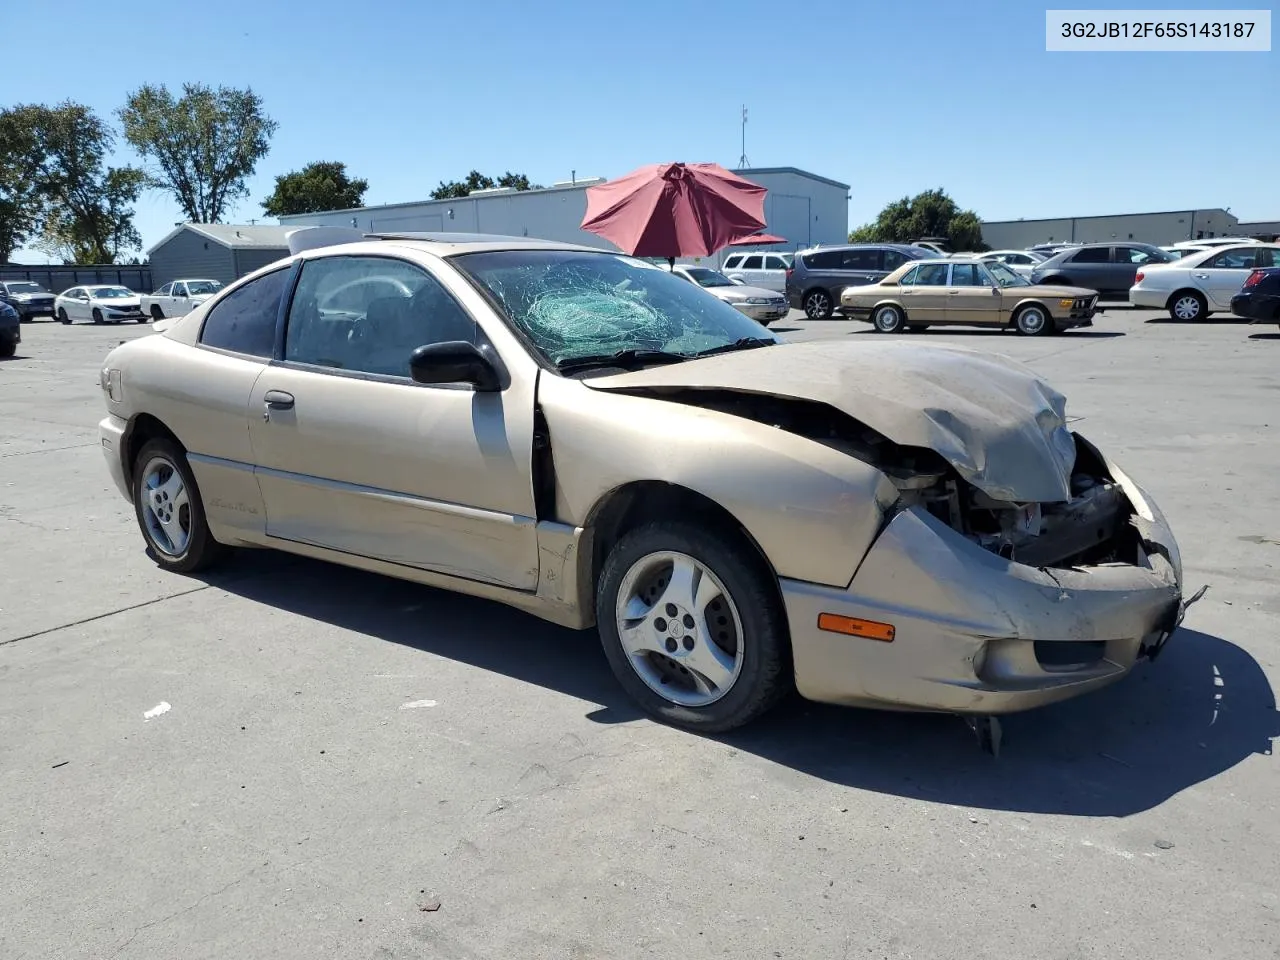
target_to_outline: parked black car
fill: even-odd
[[[29,321],[32,317],[44,315],[52,318],[54,314],[54,294],[34,282],[23,280],[0,281],[0,301],[7,304],[17,311],[22,322]]]
[[[903,244],[858,244],[820,248],[797,253],[786,275],[786,294],[791,307],[803,309],[810,319],[819,320],[827,319],[839,309],[840,293],[846,287],[864,285],[878,281],[907,261],[936,258],[939,254],[926,248]]]
[[[5,358],[12,357],[15,353],[18,345],[21,341],[21,321],[17,311],[6,303],[0,301],[0,357]]]
[[[1248,318],[1256,322],[1275,322],[1280,325],[1280,266],[1254,270],[1245,281],[1240,291],[1230,301],[1231,312],[1239,316]]]
[[[1146,264],[1170,262],[1178,258],[1155,246],[1142,242],[1088,244],[1063,250],[1033,268],[1030,279],[1033,284],[1041,284],[1083,287],[1098,291],[1101,297],[1127,300],[1139,268]]]

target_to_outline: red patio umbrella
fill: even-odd
[[[728,246],[770,245],[787,242],[785,238],[779,237],[775,235],[764,233],[760,233],[730,242]]]
[[[647,165],[617,179],[587,189],[587,211],[580,227],[608,240],[630,255],[642,257],[704,257],[742,238],[756,234],[765,227],[764,208],[765,188],[742,178],[715,163],[668,163]]]

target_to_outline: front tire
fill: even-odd
[[[57,312],[57,318],[59,322],[65,325],[69,325],[71,321],[64,308],[59,308]]]
[[[1020,335],[1029,336],[1042,336],[1054,332],[1055,324],[1045,307],[1035,304],[1031,304],[1021,309],[1015,318],[1014,323],[1015,328]]]
[[[828,291],[820,289],[815,289],[805,294],[803,301],[803,308],[809,320],[826,320],[832,316],[834,308],[832,297]]]
[[[903,332],[906,324],[904,312],[898,306],[891,304],[885,304],[876,308],[873,317],[873,325],[878,332],[887,334]]]
[[[1171,297],[1168,306],[1169,313],[1172,320],[1182,322],[1193,322],[1205,319],[1208,315],[1208,304],[1203,295],[1195,291],[1180,291]]]
[[[92,312],[92,321],[96,324],[102,324],[104,321],[103,317],[99,309],[95,308]]]
[[[191,573],[211,566],[223,557],[227,549],[214,539],[207,524],[198,485],[182,449],[173,441],[161,438],[147,441],[134,461],[132,480],[135,513],[150,555],[161,568],[175,573]]]
[[[7,340],[0,343],[0,358],[6,359],[11,358],[16,354],[17,342]]]
[[[725,533],[677,522],[664,521],[647,524],[626,534],[610,551],[597,585],[597,621],[604,651],[615,676],[631,698],[650,716],[683,729],[714,734],[740,727],[767,711],[790,689],[791,680],[788,631],[773,575],[746,544]]]

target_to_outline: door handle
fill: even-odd
[[[268,390],[264,396],[264,411],[263,415],[264,421],[270,421],[271,410],[286,410],[293,409],[295,402],[294,396],[286,392],[277,390]]]
[[[950,290],[949,289],[948,294],[952,296],[958,295],[961,291],[959,290]]]
[[[1200,273],[1198,274],[1192,274],[1193,278],[1203,280],[1209,279],[1209,275],[1204,273]]]

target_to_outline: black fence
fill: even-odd
[[[98,265],[72,266],[0,264],[0,280],[7,281],[23,280],[35,282],[53,293],[60,293],[69,288],[86,284],[123,286],[140,293],[152,293],[152,274],[150,266]]]

